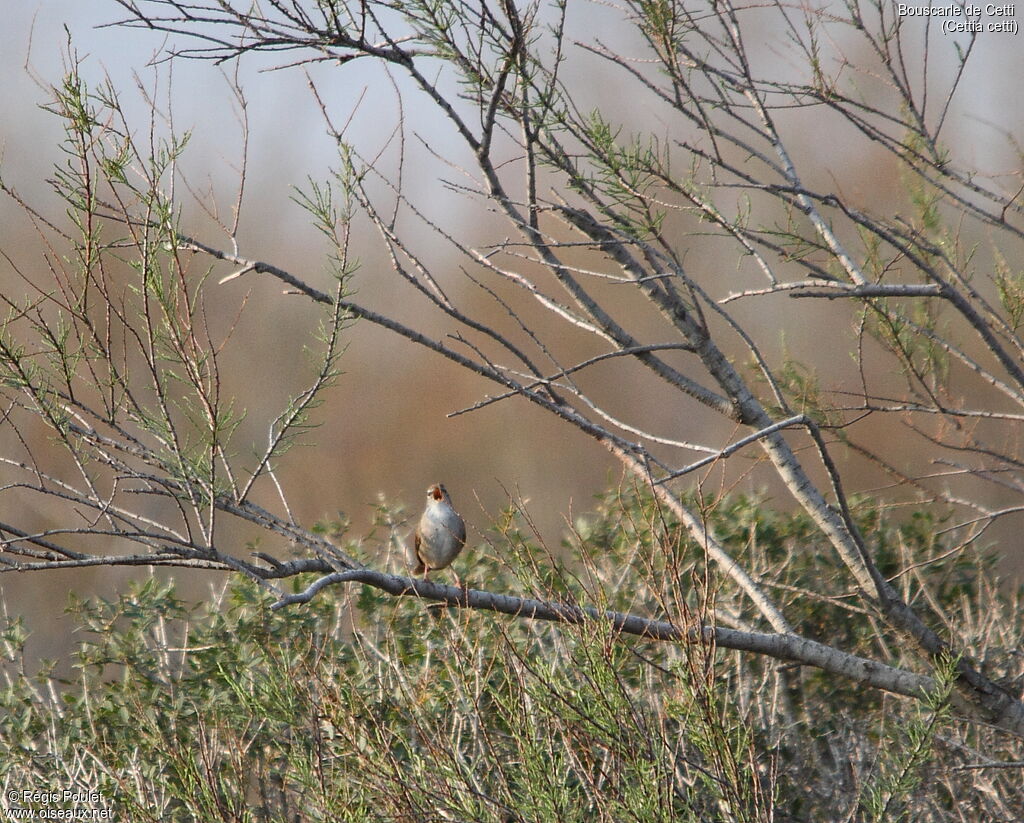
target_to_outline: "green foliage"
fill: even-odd
[[[1024,272],[1018,271],[1013,271],[1003,256],[997,252],[997,256],[995,268],[995,279],[1000,303],[1007,313],[1007,318],[1013,330],[1017,331],[1024,320]]]
[[[934,388],[945,383],[949,376],[949,355],[943,343],[947,336],[938,315],[938,311],[932,302],[921,300],[912,302],[906,307],[899,305],[899,301],[877,299],[869,302],[864,312],[867,329],[885,348],[895,356],[908,380],[925,383]]]
[[[186,605],[169,584],[149,579],[115,601],[73,601],[69,607],[82,638],[72,679],[58,679],[46,668],[33,678],[20,671],[26,634],[22,621],[10,620],[1,637],[9,672],[0,697],[0,735],[9,749],[0,771],[7,784],[58,785],[97,791],[121,819],[144,820],[677,821],[820,820],[858,803],[864,820],[906,819],[935,801],[935,789],[921,776],[943,765],[937,736],[953,734],[949,708],[955,665],[949,660],[936,668],[937,688],[920,702],[888,702],[810,671],[798,681],[769,661],[706,647],[651,643],[617,635],[605,622],[568,627],[396,600],[370,587],[327,590],[307,605],[271,613],[266,593],[241,579],[203,605]],[[682,619],[702,608],[694,572],[701,553],[649,496],[619,488],[599,500],[596,516],[579,523],[558,564],[519,531],[515,511],[506,512],[492,534],[493,547],[469,547],[462,561],[474,584],[505,592],[520,591]],[[810,543],[813,532],[806,517],[769,512],[756,500],[736,496],[705,510],[730,549],[792,591],[816,583],[823,597],[789,614],[803,629],[846,650],[879,650],[877,628],[825,600],[845,584],[822,588],[822,580],[842,577]],[[878,510],[862,504],[857,514],[880,559],[910,549],[921,560],[944,552],[933,522],[918,517],[899,525],[887,523]],[[937,595],[944,608],[976,593],[984,568],[962,558],[941,560],[926,574],[949,582]],[[723,581],[707,582],[716,611],[733,613],[740,601]],[[851,754],[850,763],[833,763],[815,747],[823,739]],[[858,761],[867,764],[860,783],[847,780]],[[531,570],[551,566],[543,581]]]
[[[649,195],[660,179],[671,177],[668,153],[656,137],[639,135],[624,143],[620,139],[620,129],[615,128],[599,110],[593,110],[583,125],[582,137],[586,141],[593,173],[584,184],[600,192],[621,209],[616,215],[617,223],[636,238],[645,239],[657,236],[660,232],[665,216],[665,210],[653,208]]]
[[[947,655],[940,659],[935,671],[936,688],[924,697],[921,708],[900,728],[892,731],[891,736],[896,745],[880,749],[875,777],[862,791],[862,805],[866,820],[882,823],[897,823],[910,817],[909,806],[915,791],[921,784],[924,769],[932,758],[932,751],[937,733],[950,719],[949,699],[955,686],[957,660]]]
[[[822,426],[835,427],[842,437],[841,417],[831,406],[828,401],[827,392],[822,389],[818,374],[809,369],[787,353],[779,368],[774,375],[776,384],[785,396],[792,411],[806,415]],[[770,408],[773,414],[782,415],[784,410],[774,403]],[[752,373],[758,375],[757,371],[752,368]],[[756,367],[756,363],[752,363],[751,367]]]

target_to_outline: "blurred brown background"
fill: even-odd
[[[279,474],[298,521],[307,524],[342,511],[352,519],[354,536],[368,531],[379,494],[418,513],[426,484],[443,479],[476,535],[514,492],[526,499],[542,536],[555,547],[569,519],[589,511],[594,494],[619,480],[620,469],[601,447],[521,400],[506,401],[449,419],[445,414],[473,403],[494,388],[390,333],[361,322],[348,335],[343,375],[317,417],[324,424],[284,461]],[[145,67],[163,42],[146,32],[96,27],[119,17],[115,2],[9,2],[3,4],[7,23],[0,32],[3,178],[43,212],[64,213],[45,181],[60,161],[61,123],[39,107],[48,101],[46,84],[59,82],[70,40],[93,84],[108,72],[128,112],[144,130],[149,117],[135,79],[173,116],[175,130],[194,132],[184,169],[197,191],[209,190],[225,217],[233,204],[242,137],[228,80],[211,64],[180,61],[154,75]],[[239,238],[241,255],[278,264],[320,288],[328,288],[322,241],[291,197],[308,176],[321,181],[337,157],[299,71],[260,72],[244,61],[237,77],[247,95],[250,126],[249,170]],[[302,347],[311,344],[313,314],[304,298],[282,296],[279,284],[248,277],[221,287],[220,323],[230,323],[246,294],[249,302],[224,365],[249,411],[240,442],[265,443],[267,422],[310,377]],[[990,37],[980,42],[945,135],[964,162],[1005,173],[1020,171],[1007,136],[1024,135],[1019,81],[1024,64],[1018,37]],[[853,202],[879,210],[899,200],[900,181],[883,155],[857,155],[816,113],[803,113],[787,124],[809,185],[836,186]],[[817,306],[812,319],[803,304],[778,299],[735,306],[737,318],[762,327],[765,346],[828,368],[831,382],[856,372],[850,353],[847,306]],[[132,572],[102,570],[0,577],[0,587],[11,611],[28,614],[36,655],[60,655],[67,646],[67,627],[59,612],[69,589],[113,595]],[[386,145],[399,115],[386,78],[367,61],[349,67],[316,69],[312,74],[339,124],[355,108],[348,137],[368,150]],[[608,371],[593,389],[610,407],[669,436],[684,437],[688,428],[726,444],[732,430],[707,414],[659,403],[660,387],[631,371]],[[410,147],[405,185],[475,243],[491,241],[487,213],[444,189],[422,151]],[[411,318],[418,309],[410,291],[396,288],[376,237],[362,224],[354,249],[363,264],[354,281],[358,301]],[[757,282],[725,243],[695,240],[686,260],[716,297]],[[29,271],[42,260],[31,252],[36,239],[15,204],[0,200],[0,243]],[[607,72],[594,87],[581,80],[582,109],[600,100],[610,118],[643,123],[643,103],[609,85]],[[414,103],[404,112],[411,129],[428,142],[445,140],[446,129],[433,112]],[[185,216],[185,229],[215,245],[228,243],[199,211]],[[453,269],[444,286],[468,301],[487,302]],[[902,452],[906,436],[879,428],[874,436],[891,455]],[[937,87],[948,81],[950,69],[936,51],[929,68]],[[1,262],[0,288],[17,293],[25,287]],[[436,335],[455,330],[436,317],[425,328]],[[211,580],[190,579],[191,594],[200,598]],[[766,30],[762,58],[776,59],[771,33]],[[751,475],[741,487],[758,489],[768,477]],[[612,25],[606,9],[593,17],[592,26]],[[880,480],[867,474],[862,477],[866,489]],[[282,549],[265,541],[260,548],[280,553]]]

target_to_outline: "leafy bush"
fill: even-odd
[[[603,620],[575,626],[516,619],[463,609],[426,607],[417,599],[394,598],[370,587],[328,589],[307,604],[272,613],[263,590],[237,578],[207,603],[188,605],[177,597],[173,584],[150,578],[113,602],[72,600],[70,610],[83,634],[75,679],[59,680],[48,666],[35,678],[22,675],[25,627],[11,620],[3,634],[9,667],[0,726],[8,751],[2,766],[5,787],[59,786],[99,792],[121,820],[677,821],[736,820],[1009,820],[1024,817],[1024,802],[1012,788],[1020,772],[977,767],[1021,757],[1020,741],[951,717],[945,700],[952,686],[953,661],[935,674],[939,688],[920,703],[862,691],[821,673],[727,650],[618,636]],[[647,497],[621,488],[600,500],[597,516],[578,525],[557,556],[525,535],[513,511],[501,519],[486,544],[469,550],[459,562],[472,584],[486,579],[488,588],[650,614],[683,622],[707,616],[743,625],[743,607],[727,579],[697,575],[699,548]],[[706,513],[730,545],[780,591],[816,589],[824,602],[812,617],[821,640],[851,651],[862,648],[906,666],[899,643],[887,644],[869,616],[843,606],[844,592],[821,586],[827,553],[807,553],[805,517],[765,513],[758,500],[736,496]],[[1015,598],[992,583],[991,567],[979,557],[943,557],[944,547],[917,518],[898,525],[867,507],[859,514],[881,552],[913,552],[922,584],[942,596],[930,604],[933,616],[978,629],[959,641],[983,658],[986,643],[1020,642],[1020,615]]]

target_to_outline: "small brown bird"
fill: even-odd
[[[437,483],[427,489],[427,504],[416,528],[414,539],[414,555],[409,558],[414,574],[423,574],[425,579],[430,571],[445,568],[450,565],[464,547],[466,534],[464,521],[452,506],[451,499],[444,485]]]

